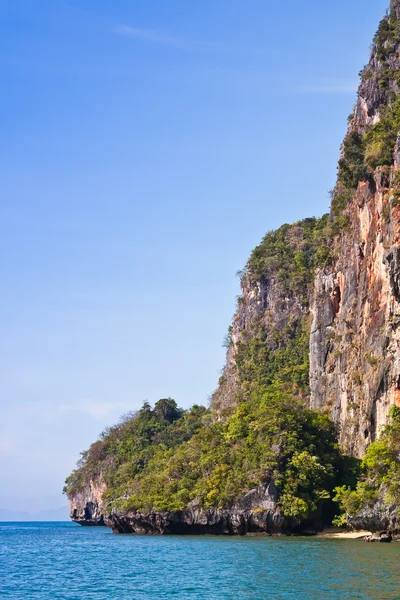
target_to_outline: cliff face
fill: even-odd
[[[106,485],[101,481],[94,481],[90,480],[87,485],[70,495],[70,519],[85,526],[105,526],[104,516],[107,512],[103,502],[103,495],[106,489]]]
[[[268,278],[256,279],[247,271],[242,280],[242,295],[238,304],[238,309],[233,319],[230,334],[230,344],[227,352],[226,363],[217,390],[213,395],[211,405],[214,412],[220,417],[231,409],[241,400],[242,382],[238,365],[242,346],[262,332],[263,336],[262,342],[267,352],[271,353],[277,349],[279,344],[286,343],[296,329],[301,328],[303,320],[309,318],[309,304],[304,298],[288,293],[285,289],[276,272]],[[288,244],[295,248],[302,244],[303,238],[301,225],[289,228],[285,237]]]
[[[400,528],[399,517],[399,508],[397,504],[391,505],[383,502],[382,498],[380,498],[369,506],[364,507],[361,511],[354,515],[348,515],[347,519],[348,523],[353,529],[375,532],[389,531],[395,534],[397,539],[399,539]]]
[[[361,458],[369,444],[376,439],[382,426],[387,423],[390,405],[400,404],[400,272],[400,210],[397,204],[398,182],[396,175],[400,166],[400,137],[392,153],[392,163],[371,168],[368,177],[360,177],[341,214],[347,217],[348,227],[326,241],[333,252],[329,266],[316,267],[314,281],[307,290],[290,294],[284,291],[275,273],[258,280],[252,278],[250,269],[243,281],[243,297],[232,323],[232,344],[227,353],[227,362],[220,385],[213,398],[213,406],[218,412],[231,405],[241,386],[236,358],[241,340],[254,334],[261,322],[268,332],[265,343],[270,344],[276,330],[282,331],[288,323],[308,320],[310,340],[309,406],[329,413],[339,428],[341,446],[344,452]],[[346,137],[348,141],[352,135],[364,136],[381,121],[381,113],[397,100],[400,90],[400,44],[398,36],[400,3],[393,0],[389,15],[381,24],[373,46],[369,63],[363,70],[357,100]],[[344,192],[339,181],[333,193],[333,201]]]
[[[397,120],[387,118],[388,111],[396,111],[400,90],[400,53],[399,32],[400,2],[393,0],[387,17],[382,21],[374,42],[369,63],[363,70],[357,101],[346,138],[357,135],[367,138],[366,157],[370,173],[357,182],[354,195],[345,210],[350,224],[349,229],[333,241],[335,259],[329,267],[317,269],[312,298],[313,320],[310,339],[310,363],[311,407],[330,411],[334,420],[340,426],[340,443],[345,452],[362,458],[370,443],[377,438],[383,426],[387,424],[390,406],[400,404],[400,307],[399,303],[400,215],[398,204],[398,172],[400,165],[400,140]],[[391,138],[397,139],[393,148],[386,147],[388,156],[382,160],[382,156],[374,160],[374,152],[383,152],[378,144],[388,144],[388,138],[382,136],[380,141],[375,141],[371,132],[382,124],[382,118],[393,128]],[[333,204],[340,191],[339,183],[333,194]]]
[[[352,227],[332,241],[334,259],[330,265],[316,269],[314,281],[307,290],[302,290],[300,295],[287,293],[276,275],[256,281],[247,274],[243,280],[242,295],[231,329],[231,344],[227,352],[227,361],[219,387],[212,398],[212,407],[219,416],[238,402],[242,388],[237,360],[243,341],[253,338],[261,328],[265,331],[265,346],[270,350],[276,348],[277,331],[282,333],[290,324],[290,330],[304,326],[310,337],[309,346],[310,358],[309,373],[310,391],[308,399],[310,407],[329,413],[339,428],[341,446],[344,452],[361,458],[369,444],[377,438],[380,428],[387,423],[390,406],[400,403],[400,292],[399,284],[400,250],[400,208],[391,205],[394,178],[400,163],[396,153],[394,166],[390,169],[376,168],[371,182],[360,182],[354,198],[346,209]],[[287,243],[293,243],[293,226],[289,231]]]
[[[310,365],[311,407],[330,411],[334,420],[340,427],[340,442],[344,451],[359,457],[363,456],[367,447],[379,434],[380,428],[387,423],[390,406],[400,402],[400,300],[398,283],[400,250],[399,226],[399,208],[390,208],[390,192],[394,176],[394,168],[387,173],[377,168],[372,183],[360,182],[355,198],[348,210],[353,228],[337,242],[336,249],[338,257],[330,267],[318,269],[315,279],[311,309],[313,317],[310,339]]]

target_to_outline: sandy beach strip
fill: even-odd
[[[362,538],[368,535],[373,535],[368,531],[350,531],[334,529],[325,529],[325,530],[317,534],[320,537],[340,539],[357,539]]]

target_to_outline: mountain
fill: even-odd
[[[162,399],[152,408],[146,403],[141,410],[107,432],[84,453],[76,470],[68,477],[65,490],[71,503],[71,518],[83,524],[106,524],[119,532],[199,533],[300,532],[322,528],[339,511],[335,522],[370,528],[398,530],[396,518],[400,497],[400,304],[400,0],[393,0],[375,36],[368,65],[362,71],[358,95],[342,147],[330,213],[318,219],[310,218],[268,233],[250,257],[241,277],[242,293],[227,338],[227,362],[209,408],[196,407],[182,412],[171,399]]]

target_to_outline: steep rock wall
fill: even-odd
[[[233,319],[230,334],[230,345],[227,351],[225,367],[217,389],[212,398],[212,408],[218,416],[222,416],[231,409],[241,398],[242,388],[240,374],[238,367],[238,357],[240,353],[240,346],[257,335],[261,329],[265,332],[264,344],[267,350],[273,352],[277,347],[276,332],[282,332],[290,324],[291,331],[301,326],[303,319],[309,317],[309,307],[304,298],[289,294],[284,289],[282,283],[275,274],[270,277],[259,280],[254,278],[248,271],[242,280],[242,295],[238,303],[237,311]],[[288,244],[293,243],[293,228],[290,228],[288,237]],[[301,232],[297,231],[297,235],[301,240]]]
[[[397,173],[400,167],[399,138],[390,165],[378,166],[368,180],[360,179],[355,194],[346,210],[350,227],[333,242],[335,258],[332,265],[316,271],[311,309],[313,317],[310,340],[310,365],[311,407],[330,412],[340,429],[340,443],[345,452],[359,457],[363,456],[368,445],[378,437],[380,430],[387,422],[390,406],[400,402],[400,308],[399,301],[400,213],[397,200],[398,190]],[[399,33],[400,5],[399,0],[392,0],[389,13],[382,22],[374,41],[369,62],[362,72],[358,96],[346,139],[355,134],[363,136],[375,125],[379,123],[385,110],[398,100],[399,92],[400,52]],[[333,203],[339,191],[339,183],[333,194]]]
[[[331,411],[333,419],[340,427],[340,441],[344,451],[362,458],[366,448],[379,434],[380,428],[386,424],[390,406],[400,402],[400,311],[398,287],[400,246],[399,229],[399,209],[390,209],[390,192],[394,173],[375,172],[373,184],[364,182],[359,184],[356,197],[350,208],[352,230],[342,237],[336,248],[338,258],[331,267],[317,270],[311,307],[313,318],[310,340],[310,367],[311,407]]]
[[[105,484],[101,481],[91,481],[82,489],[76,491],[69,496],[70,504],[70,516],[71,520],[85,526],[105,526],[104,516],[107,512],[103,500],[103,495],[106,489]]]
[[[398,138],[391,165],[379,166],[366,177],[359,177],[356,188],[343,212],[350,225],[327,241],[332,251],[331,264],[315,269],[314,283],[305,290],[295,290],[288,295],[274,272],[268,273],[260,280],[254,278],[249,267],[243,281],[243,296],[233,321],[231,335],[232,343],[227,353],[227,361],[219,387],[213,397],[213,407],[220,412],[233,404],[241,389],[237,360],[240,343],[255,334],[261,323],[267,332],[266,344],[273,348],[276,331],[282,331],[290,322],[308,322],[310,338],[309,406],[329,413],[338,427],[342,449],[353,456],[362,457],[368,445],[378,437],[381,427],[386,424],[391,404],[400,404],[400,294],[399,290],[400,264],[400,210],[398,203],[399,184],[396,175],[400,166],[400,142]],[[399,36],[400,0],[392,0],[389,14],[382,22],[372,47],[370,61],[363,70],[356,104],[349,125],[346,140],[355,135],[362,137],[380,121],[382,112],[399,98],[400,90],[400,47]],[[340,179],[333,193],[333,202],[343,191]]]

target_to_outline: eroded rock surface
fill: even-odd
[[[305,531],[316,531],[322,529],[321,522],[317,520],[304,522],[291,520],[284,517],[276,507],[277,493],[272,481],[269,485],[260,487],[251,491],[243,498],[234,505],[223,510],[211,509],[203,509],[195,505],[189,506],[185,511],[171,512],[164,511],[147,513],[135,512],[121,513],[113,510],[106,518],[107,525],[111,527],[115,533],[160,534],[197,534],[232,535],[261,534],[298,533]]]
[[[87,526],[105,526],[104,516],[106,512],[102,497],[105,490],[105,485],[102,483],[90,481],[89,485],[71,495],[70,498],[70,518],[75,522]]]

